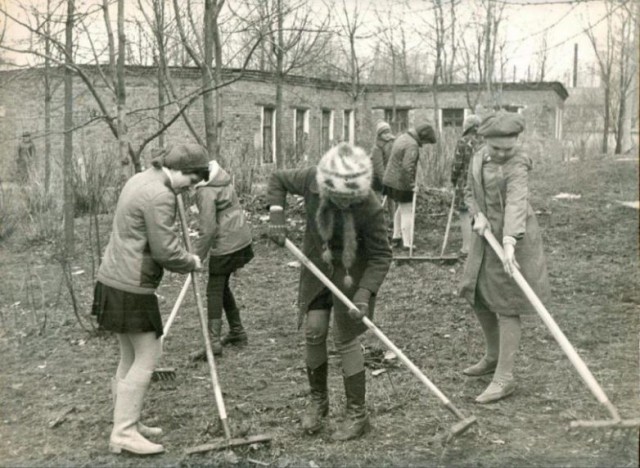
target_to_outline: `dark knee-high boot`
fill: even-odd
[[[247,344],[248,340],[247,334],[241,321],[239,308],[236,308],[230,311],[225,310],[225,312],[229,326],[229,333],[220,341],[223,346],[234,344],[237,345]]]
[[[307,372],[310,388],[310,400],[302,419],[302,427],[305,432],[312,434],[321,430],[324,425],[325,418],[328,414],[329,408],[328,387],[327,383],[328,363],[326,361],[318,367],[314,369],[307,367]]]
[[[366,378],[364,370],[356,374],[348,377],[344,377],[344,383],[347,405],[346,416],[345,420],[332,435],[332,440],[343,441],[354,439],[359,437],[366,433],[370,428],[369,416],[367,411],[365,402],[366,386]]]

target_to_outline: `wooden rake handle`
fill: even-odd
[[[461,420],[466,419],[462,414],[450,401],[409,359],[372,321],[365,316],[361,319],[365,325],[391,350],[395,353],[398,357],[425,386],[434,394],[435,394],[448,409]],[[290,250],[295,257],[303,264],[342,302],[351,309],[358,309],[351,300],[325,276],[320,269],[309,259],[287,238],[285,241],[285,247]]]
[[[447,246],[450,230],[455,204],[456,196],[456,192],[454,190],[450,206],[443,242],[440,255],[443,256],[445,252]]]
[[[195,271],[190,273],[195,296],[202,331],[205,345],[206,355],[210,373],[211,382],[218,411],[225,435],[226,440],[231,440],[231,435],[227,419],[226,410],[220,385],[218,379],[212,348],[207,326],[207,317],[199,290]],[[192,253],[192,248],[186,217],[183,199],[181,195],[177,195],[178,210],[185,242],[188,251]]]
[[[613,419],[621,420],[617,410],[609,400],[606,394],[585,363],[545,307],[518,269],[514,269],[513,278],[534,308],[546,326],[587,386],[599,402],[606,407]],[[489,229],[485,229],[484,233],[484,237],[502,262],[504,258],[504,252],[501,246]]]

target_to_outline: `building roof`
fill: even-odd
[[[569,96],[568,92],[562,83],[555,81],[550,82],[513,82],[493,83],[494,88],[504,91],[555,91],[564,102]],[[285,75],[283,79],[284,83],[302,86],[308,86],[322,89],[339,90],[347,92],[353,88],[352,83],[341,81],[297,75]],[[224,80],[239,79],[250,81],[271,82],[276,80],[276,73],[267,71],[232,69],[223,69],[223,76]],[[452,83],[450,84],[439,84],[434,88],[439,92],[454,92],[477,91],[487,86],[481,83]],[[174,77],[200,79],[200,69],[196,67],[169,67],[169,73]],[[152,66],[130,65],[125,68],[128,74],[138,76],[156,75],[158,67]],[[405,92],[432,92],[434,86],[430,84],[399,84],[395,86],[396,91]],[[390,84],[371,84],[363,83],[362,85],[368,92],[391,92],[394,86]],[[10,70],[0,70],[0,76],[38,71],[42,71],[43,67],[35,67],[26,69]],[[90,72],[99,67],[95,64],[81,65],[84,70]],[[62,74],[63,66],[53,68]]]

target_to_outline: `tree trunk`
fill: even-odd
[[[277,17],[278,39],[276,47],[276,131],[275,139],[276,149],[275,153],[276,159],[276,166],[279,168],[285,167],[284,157],[282,149],[282,138],[283,104],[283,92],[284,68],[284,47],[283,24],[284,20],[283,15],[281,0],[277,0]]]
[[[213,39],[215,66],[214,72],[216,84],[219,85],[222,81],[222,47],[219,27],[218,22],[219,13],[224,3],[224,0],[219,0],[221,1],[217,4],[212,26],[213,30]],[[221,147],[223,124],[223,115],[222,90],[216,87],[215,94],[215,117],[216,143],[214,147],[213,157],[224,166],[227,164],[221,158]]]
[[[164,124],[165,118],[166,90],[166,81],[165,74],[167,67],[167,63],[164,28],[165,24],[164,7],[164,0],[154,0],[154,8],[156,36],[158,55],[158,81],[157,85],[158,97],[158,129],[162,128]],[[158,147],[162,149],[165,145],[165,136],[163,131],[158,138]]]
[[[213,58],[213,44],[214,40],[213,25],[213,18],[215,6],[215,0],[205,0],[205,9],[203,25],[204,54],[204,58],[201,69],[201,76],[203,89],[212,88],[215,82],[212,70]],[[215,158],[215,149],[217,144],[216,125],[216,115],[214,97],[214,91],[210,90],[203,94],[203,105],[205,132],[207,149],[211,158]]]
[[[610,83],[607,82],[605,85],[604,94],[604,120],[603,137],[601,149],[602,153],[606,155],[608,152],[608,140],[610,125],[610,96],[611,94]]]
[[[64,75],[64,90],[65,94],[64,111],[64,134],[63,157],[63,180],[64,202],[64,234],[65,256],[67,259],[72,257],[74,253],[74,221],[73,162],[73,77],[71,69],[73,62],[73,39],[74,17],[74,0],[67,0],[67,13],[65,29],[65,61],[66,65]]]
[[[51,94],[51,77],[50,64],[51,44],[49,39],[51,31],[50,23],[51,19],[51,0],[47,0],[47,11],[45,27],[46,36],[45,38],[44,89],[44,115],[45,137],[44,172],[44,181],[45,193],[49,195],[51,176],[51,102],[52,98]]]
[[[124,0],[118,0],[117,24],[118,44],[118,49],[116,77],[117,124],[118,142],[119,154],[122,170],[122,176],[124,181],[132,175],[131,172],[130,162],[136,163],[135,159],[130,159],[131,153],[129,149],[126,122],[126,91],[124,73],[125,75],[125,54],[126,42],[124,20],[124,11],[125,7]],[[140,169],[136,167],[136,171]]]

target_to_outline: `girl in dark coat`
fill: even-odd
[[[468,174],[465,200],[473,220],[473,229],[478,235],[472,237],[470,250],[465,267],[461,293],[473,307],[482,328],[486,343],[486,353],[479,362],[463,371],[468,376],[478,376],[493,373],[493,379],[488,388],[475,400],[479,403],[489,403],[510,395],[515,389],[513,374],[514,360],[519,347],[521,332],[520,315],[534,313],[533,307],[511,277],[514,268],[519,268],[524,277],[543,302],[549,298],[549,286],[540,230],[533,210],[528,201],[528,175],[533,163],[520,147],[516,146],[518,134],[524,130],[524,121],[519,114],[506,113],[491,116],[485,119],[478,130],[479,135],[484,136],[486,144],[473,157]],[[490,229],[497,239],[502,239],[504,251],[503,263],[482,238],[485,229]]]
[[[215,160],[209,163],[210,179],[197,185],[196,200],[199,213],[199,226],[200,236],[196,243],[195,252],[203,259],[210,255],[207,292],[208,328],[211,338],[212,350],[215,355],[222,355],[222,346],[229,344],[243,344],[247,342],[247,335],[242,323],[239,309],[230,286],[230,277],[232,273],[246,265],[253,257],[251,229],[246,220],[230,176]],[[229,333],[221,340],[222,316],[223,309],[229,326]],[[206,360],[206,350],[192,357],[197,360]]]
[[[311,401],[302,420],[303,430],[313,434],[322,428],[329,408],[327,380],[327,339],[330,316],[333,309],[334,341],[341,359],[347,406],[347,416],[345,421],[332,436],[336,440],[346,440],[360,437],[370,426],[365,404],[365,381],[364,358],[358,337],[367,329],[361,320],[364,315],[372,316],[376,295],[390,267],[391,253],[386,234],[383,211],[378,199],[371,189],[372,168],[370,160],[362,149],[345,143],[333,148],[323,156],[317,167],[299,170],[276,171],[270,178],[268,199],[270,206],[270,236],[278,245],[284,245],[286,232],[284,208],[287,192],[304,196],[306,212],[306,228],[302,251],[359,309],[349,310],[309,270],[302,268],[299,291],[299,325],[306,316],[305,336],[307,373],[311,390]]]

